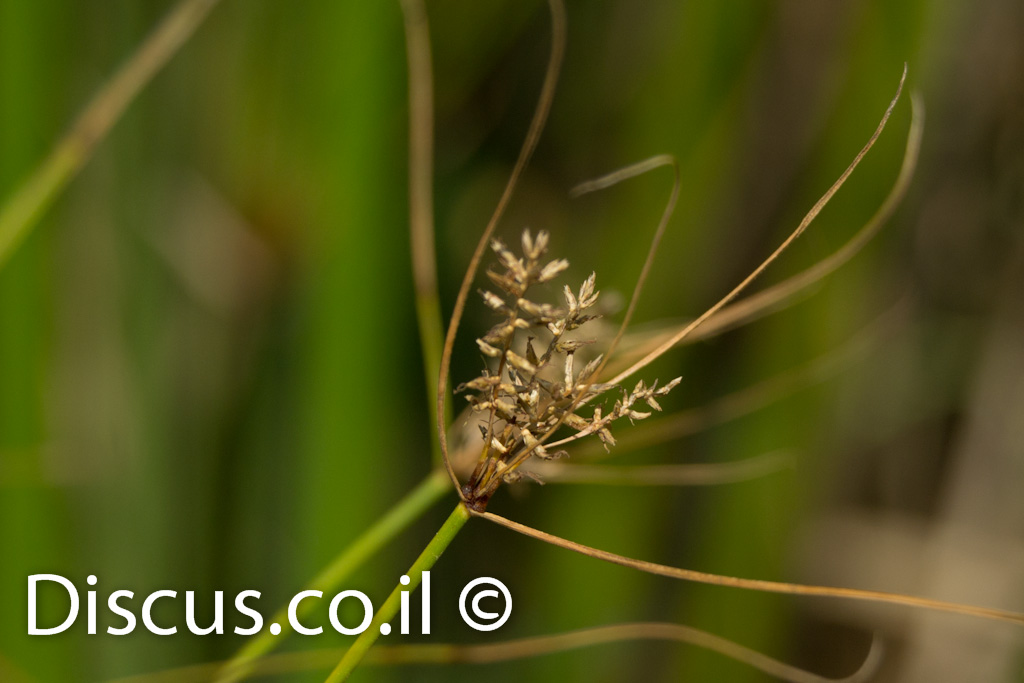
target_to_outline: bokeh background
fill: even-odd
[[[752,481],[713,488],[536,485],[500,494],[491,509],[575,540],[643,559],[739,576],[894,590],[1007,608],[1024,606],[1024,6],[1014,0],[967,3],[629,1],[568,3],[568,55],[548,129],[499,233],[513,240],[524,226],[549,229],[575,283],[595,269],[603,292],[628,296],[669,187],[668,173],[654,174],[592,197],[568,199],[573,184],[656,153],[673,153],[682,163],[682,197],[637,318],[652,325],[695,315],[732,287],[787,234],[865,142],[893,93],[904,61],[928,109],[923,154],[909,195],[885,231],[857,258],[795,306],[749,326],[669,354],[647,377],[685,377],[665,412],[694,407],[831,353],[844,358],[827,378],[745,418],[666,444],[618,453],[616,463],[727,463],[783,449],[796,467]],[[29,638],[25,632],[25,583],[28,574],[99,575],[101,600],[112,590],[261,590],[268,614],[429,471],[431,451],[407,246],[407,67],[398,2],[225,0],[128,110],[94,158],[0,273],[0,674],[3,681],[94,681],[227,657],[243,642],[238,636],[86,636],[84,617],[61,636]],[[435,641],[478,642],[635,620],[664,620],[699,627],[824,675],[840,676],[857,669],[875,632],[887,645],[878,681],[1021,681],[1021,630],[972,620],[687,585],[582,558],[474,521],[435,568]],[[436,83],[436,220],[442,307],[448,313],[468,258],[512,166],[537,96],[551,36],[543,2],[428,0]],[[7,196],[43,157],[84,103],[172,5],[168,3],[0,0],[0,196]],[[749,667],[680,644],[625,643],[500,665],[359,670],[357,680],[765,681]],[[905,97],[875,149],[805,237],[759,284],[763,287],[828,255],[870,217],[895,180],[911,115]],[[453,601],[464,582],[481,574],[502,578],[515,596],[514,618],[496,634],[475,634],[459,622]],[[447,513],[454,496],[440,504],[345,584],[381,599]],[[455,383],[474,377],[481,361],[471,341],[491,320],[472,300],[451,374]],[[289,640],[286,649],[342,645],[341,635]],[[182,600],[166,613],[183,631]],[[323,680],[321,672],[281,680]]]

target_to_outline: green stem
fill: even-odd
[[[469,511],[461,501],[407,572],[410,582],[408,587],[399,583],[376,613],[368,628],[361,633],[328,677],[324,683],[338,683],[345,681],[362,660],[369,649],[379,637],[381,625],[388,622],[397,614],[400,604],[401,594],[406,591],[412,591],[419,585],[423,572],[431,568],[471,516]]]
[[[194,32],[218,0],[181,0],[105,85],[100,89],[75,121],[70,130],[58,143],[47,157],[0,209],[0,268],[2,266],[57,196],[90,158],[93,152],[138,93],[179,49]]]
[[[442,325],[440,303],[436,293],[428,294],[417,292],[416,301],[416,309],[423,356],[430,422],[432,450],[432,462],[436,467],[442,464],[443,458],[437,433],[436,402],[444,331]],[[450,401],[446,406],[444,424],[452,424],[452,411]]]
[[[433,197],[434,129],[432,60],[428,22],[423,0],[401,0],[405,31],[409,80],[409,200],[411,253],[417,317],[422,350],[432,434],[432,457],[435,465],[441,465],[443,457],[437,432],[436,400],[444,334],[437,277]],[[444,424],[451,424],[450,410],[446,410]]]
[[[422,514],[451,489],[450,481],[443,469],[434,471],[343,551],[305,587],[309,590],[319,590],[325,593],[333,591],[355,570]],[[278,623],[282,629],[280,635],[273,635],[268,631],[264,631],[255,637],[224,665],[215,679],[215,683],[235,683],[244,679],[253,672],[257,660],[278,646],[292,630],[288,615],[287,607],[282,607],[267,623]],[[303,601],[299,606],[297,612],[300,617],[313,607],[313,601]]]

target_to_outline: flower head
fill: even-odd
[[[577,364],[577,353],[598,341],[580,337],[576,331],[598,316],[595,309],[600,293],[596,288],[596,276],[593,272],[577,290],[563,287],[564,306],[535,301],[527,297],[535,285],[549,282],[566,270],[569,264],[563,259],[545,261],[550,235],[542,230],[535,237],[527,229],[522,235],[522,256],[518,256],[500,240],[493,240],[491,245],[502,268],[486,273],[498,291],[480,291],[485,304],[503,318],[476,342],[481,352],[490,362],[481,375],[459,386],[475,414],[481,417],[482,446],[476,469],[463,491],[470,504],[482,509],[502,482],[518,482],[525,473],[518,468],[530,457],[549,459],[565,456],[565,451],[551,450],[550,439],[562,425],[575,433],[557,444],[596,434],[607,447],[615,444],[610,425],[623,418],[642,420],[662,409],[657,401],[679,383],[679,378],[661,387],[640,382],[630,391],[595,381],[603,364],[601,355]],[[615,389],[619,395],[609,409],[599,402]]]

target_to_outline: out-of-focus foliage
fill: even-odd
[[[569,50],[550,124],[500,232],[513,240],[525,226],[552,231],[553,253],[570,257],[572,282],[596,270],[604,297],[629,293],[670,185],[656,174],[578,201],[566,196],[574,183],[657,153],[675,153],[682,165],[682,200],[637,314],[640,322],[697,315],[758,263],[837,176],[868,137],[894,90],[904,61],[929,110],[921,166],[906,204],[875,243],[799,305],[749,327],[667,356],[651,375],[685,379],[664,403],[667,412],[696,405],[840,347],[871,326],[875,340],[836,377],[739,422],[617,459],[625,463],[726,462],[782,449],[796,453],[796,469],[751,482],[703,489],[528,486],[497,496],[494,510],[570,538],[632,556],[732,575],[896,590],[1010,608],[1023,606],[1024,310],[1024,8],[1017,2],[634,2],[568,2]],[[279,604],[428,471],[430,449],[407,248],[405,55],[398,2],[223,0],[194,38],[130,108],[93,160],[0,274],[0,680],[85,682],[229,656],[241,643],[239,636],[86,636],[83,618],[65,635],[33,638],[25,634],[25,583],[29,573],[60,573],[82,586],[95,573],[103,596],[114,590],[261,590],[264,613]],[[1020,633],[987,624],[684,585],[608,566],[474,522],[435,568],[435,640],[483,640],[459,622],[453,601],[467,579],[490,574],[508,583],[516,600],[513,620],[494,637],[536,634],[621,621],[661,619],[697,626],[818,672],[839,676],[857,667],[875,630],[888,641],[883,680],[1014,680],[1020,661]],[[469,255],[513,163],[538,90],[551,34],[542,2],[427,2],[435,57],[438,255],[443,307],[448,311]],[[43,156],[74,114],[171,4],[0,0],[0,196],[6,196]],[[632,643],[489,667],[487,681],[761,680],[762,675],[720,657],[677,645]],[[870,156],[809,232],[765,279],[772,282],[828,254],[872,214],[896,176],[910,112],[904,101]],[[380,600],[444,516],[439,508],[348,583]],[[476,376],[480,358],[473,342],[494,320],[474,301],[455,350],[454,384]],[[359,671],[359,680],[477,680],[479,668]],[[324,635],[315,646],[341,645],[341,636]]]

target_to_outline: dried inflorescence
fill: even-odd
[[[473,411],[487,417],[479,426],[484,440],[476,469],[463,491],[468,503],[481,510],[502,482],[518,482],[524,474],[519,467],[531,456],[549,460],[566,454],[549,448],[595,433],[607,447],[616,443],[609,426],[621,417],[639,421],[653,414],[638,409],[643,403],[653,411],[662,410],[657,400],[679,383],[680,377],[662,387],[639,382],[631,392],[623,391],[608,411],[599,403],[585,415],[579,412],[618,386],[594,382],[604,356],[595,357],[576,370],[576,353],[597,340],[576,338],[575,331],[598,316],[594,312],[599,293],[596,289],[596,276],[592,273],[575,293],[566,285],[563,290],[565,307],[558,307],[525,298],[532,286],[553,280],[570,265],[564,258],[544,262],[550,236],[542,230],[534,237],[527,229],[522,236],[522,257],[517,257],[502,241],[494,240],[491,245],[503,269],[486,273],[499,291],[480,291],[486,305],[504,318],[477,342],[482,353],[493,360],[496,367],[485,369],[482,375],[458,387],[458,391],[465,391]],[[562,424],[576,433],[551,445],[548,440]]]

